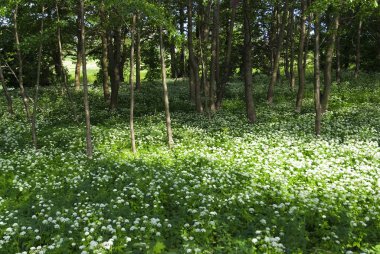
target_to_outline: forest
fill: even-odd
[[[55,0],[0,0],[0,254],[77,253],[81,254],[130,253],[240,253],[357,253],[380,254],[380,0],[56,0]]]

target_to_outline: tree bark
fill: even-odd
[[[181,47],[180,56],[180,62],[179,77],[186,77],[186,68],[185,49],[185,43],[182,43]],[[181,36],[184,36],[185,34],[184,30],[185,31],[184,27],[185,23],[185,15],[184,10],[185,6],[184,6],[181,1],[180,14],[180,32]]]
[[[92,160],[93,152],[91,133],[90,112],[88,90],[87,78],[86,59],[85,37],[85,31],[84,10],[84,0],[80,0],[80,4],[81,28],[81,46],[82,46],[81,50],[82,56],[81,55],[82,61],[83,85],[84,101],[85,114],[86,130],[86,153],[88,158]]]
[[[165,58],[165,54],[163,40],[163,34],[162,27],[160,27],[160,53],[161,67],[162,75],[163,91],[163,95],[165,110],[166,121],[167,137],[168,145],[169,149],[173,146],[174,142],[173,140],[173,136],[171,126],[171,119],[170,114],[169,99],[168,90],[166,80],[166,73]]]
[[[211,59],[210,78],[210,84],[211,84],[209,97],[210,99],[210,109],[213,113],[216,109],[216,94],[217,84],[219,83],[220,77],[219,54],[219,48],[220,50],[219,41],[219,32],[220,28],[219,21],[220,3],[219,0],[216,0],[216,1],[214,5],[213,18],[212,41]]]
[[[244,49],[243,53],[244,71],[245,95],[246,110],[248,122],[252,124],[256,121],[256,116],[253,98],[252,89],[252,75],[251,52],[251,37],[250,22],[249,15],[250,17],[249,9],[250,11],[248,0],[243,0],[243,9],[244,21],[243,25],[244,35]]]
[[[131,41],[130,62],[130,75],[129,79],[130,91],[130,125],[131,145],[131,149],[134,154],[136,153],[135,137],[134,126],[134,87],[133,83],[134,65],[134,48],[135,40],[134,35],[135,37],[136,21],[136,15],[134,14],[132,18],[131,37]]]
[[[290,43],[290,56],[289,69],[289,73],[290,77],[289,78],[290,83],[290,87],[293,91],[295,88],[295,84],[294,65],[295,50],[294,45],[294,37],[293,39],[294,33],[294,7],[292,7],[290,11],[290,27],[289,31]]]
[[[189,58],[192,74],[192,81],[194,85],[195,95],[196,110],[200,113],[203,112],[203,108],[201,100],[200,78],[199,77],[199,68],[194,52],[193,44],[192,19],[192,1],[190,0],[188,2],[188,40]]]
[[[110,89],[109,84],[108,65],[108,39],[106,27],[106,16],[105,9],[104,0],[102,0],[100,4],[100,9],[99,13],[101,24],[101,32],[100,32],[102,44],[102,50],[101,63],[102,73],[103,95],[104,99],[108,104],[110,101]]]
[[[339,15],[335,13],[335,17],[333,19],[333,27],[329,29],[330,33],[327,45],[325,60],[324,77],[324,88],[321,100],[322,113],[326,112],[326,111],[328,107],[328,101],[331,90],[332,75],[331,74],[332,61],[333,57],[335,42],[336,37],[339,26]]]
[[[320,26],[319,19],[318,15],[316,15],[314,24],[315,26],[315,41],[314,62],[314,74],[315,78],[314,83],[314,92],[315,110],[316,114],[315,119],[315,133],[317,136],[320,135],[321,129],[322,111],[320,99],[320,48],[319,50],[320,44]]]
[[[77,109],[76,108],[74,100],[72,98],[69,88],[68,83],[67,74],[64,68],[62,56],[63,54],[61,38],[60,18],[60,14],[59,10],[58,1],[56,1],[56,9],[58,26],[57,27],[57,31],[58,51],[59,67],[61,75],[59,78],[64,82],[62,82],[63,88],[65,91],[70,104],[71,104],[74,120],[74,121],[78,121]]]
[[[118,97],[120,85],[120,69],[119,71],[121,56],[121,27],[119,26],[113,30],[113,34],[114,35],[109,37],[110,42],[109,43],[109,50],[108,54],[109,58],[109,72],[111,84],[111,93],[110,110],[116,110],[118,106]],[[112,38],[113,37],[113,44],[112,42]]]
[[[78,91],[80,90],[80,84],[81,86],[80,78],[81,74],[82,58],[82,54],[81,49],[82,51],[82,46],[83,42],[81,40],[81,23],[82,23],[81,19],[80,6],[78,6],[78,16],[76,21],[77,23],[77,53],[76,51],[77,54],[75,70],[75,90]]]
[[[37,150],[38,148],[37,127],[37,123],[36,119],[37,115],[37,111],[39,95],[40,78],[41,66],[41,62],[43,46],[43,42],[44,20],[45,7],[42,7],[42,16],[41,20],[40,37],[39,47],[38,51],[37,62],[37,69],[36,82],[34,100],[32,116],[31,120],[32,126],[32,138],[34,149]]]
[[[267,96],[267,100],[269,104],[273,104],[274,91],[274,87],[277,81],[277,75],[278,75],[277,71],[279,67],[281,52],[283,41],[285,26],[287,18],[288,6],[288,0],[284,0],[284,7],[282,20],[277,41],[277,47],[275,52],[275,56],[272,70],[270,83],[268,89]]]
[[[19,37],[17,20],[18,16],[18,4],[16,4],[15,11],[14,9],[13,15],[15,38],[16,48],[16,52],[19,64],[18,80],[20,91],[22,98],[25,111],[27,119],[29,122],[31,119],[29,109],[28,101],[28,97],[27,97],[23,82],[23,64],[21,51],[20,46],[20,42]]]
[[[220,85],[218,82],[217,87],[217,91],[216,108],[219,109],[222,107],[222,103],[224,96],[225,92],[225,88],[232,71],[231,64],[232,43],[233,37],[233,30],[235,25],[236,9],[238,2],[237,0],[231,0],[230,4],[231,10],[231,15],[227,32],[227,41],[226,45],[227,45],[225,62],[223,68],[224,71],[221,80]]]
[[[336,82],[339,83],[341,82],[341,64],[340,41],[340,37],[339,30],[337,35],[336,42]]]
[[[178,74],[177,76],[178,71],[177,73],[176,54],[176,48],[174,42],[174,41],[170,43],[170,53],[171,59],[170,57],[171,69],[171,78],[177,78]]]
[[[303,97],[304,99],[305,81],[305,71],[303,61],[305,43],[306,35],[306,0],[301,0],[301,10],[300,31],[299,47],[298,58],[298,77],[299,81],[296,104],[296,108],[295,111],[299,113],[301,112]]]
[[[8,92],[7,87],[3,73],[2,64],[1,60],[0,62],[0,81],[2,85],[3,90],[5,98],[7,102],[7,107],[9,114],[13,115],[14,114],[13,107],[13,103],[12,98]]]
[[[361,38],[362,24],[362,20],[360,17],[359,19],[357,31],[356,46],[355,64],[355,74],[354,72],[355,78],[358,78],[360,69],[360,65],[361,51]]]
[[[141,28],[140,23],[140,18],[139,14],[137,14],[136,19],[136,26],[137,24],[136,33],[136,89],[139,90],[141,89],[141,52],[140,33]]]

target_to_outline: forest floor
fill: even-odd
[[[36,152],[32,149],[29,123],[26,121],[17,91],[12,91],[17,115],[12,117],[5,113],[6,104],[1,98],[0,143],[0,253],[262,253],[380,253],[380,75],[364,75],[357,81],[348,76],[344,80],[350,80],[334,86],[328,113],[323,116],[322,136],[315,138],[312,84],[309,80],[302,114],[294,113],[295,93],[284,84],[277,86],[274,106],[268,106],[264,100],[268,77],[256,75],[254,80],[258,122],[254,125],[247,124],[243,100],[243,84],[239,81],[230,83],[222,110],[212,115],[197,114],[188,99],[188,88],[186,82],[172,82],[169,86],[175,149],[166,149],[166,133],[161,84],[157,82],[144,83],[141,91],[137,92],[135,128],[138,152],[135,157],[130,151],[128,98],[127,85],[121,87],[119,111],[111,114],[103,101],[101,87],[91,86],[90,91],[91,116],[94,147],[94,160],[88,160],[85,155],[85,130],[82,97],[81,93],[75,94],[75,103],[69,103],[58,88],[44,88],[41,94],[38,113],[38,133],[40,149]],[[73,122],[73,106],[77,109],[81,120],[79,124]]]

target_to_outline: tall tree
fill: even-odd
[[[77,35],[77,48],[76,55],[75,76],[75,90],[78,91],[80,90],[80,83],[81,85],[80,78],[81,74],[82,58],[82,53],[81,51],[83,47],[82,44],[84,43],[80,40],[82,39],[81,36],[82,32],[81,31],[81,23],[82,25],[81,14],[80,12],[81,8],[80,4],[78,1],[77,10],[77,17],[76,21]]]
[[[86,56],[85,35],[85,19],[84,0],[79,0],[80,2],[80,16],[81,24],[80,28],[81,34],[81,47],[82,45],[81,52],[82,63],[83,81],[84,104],[85,111],[86,133],[86,153],[88,158],[92,160],[93,152],[91,133],[90,112],[90,111],[88,91],[87,76]]]
[[[14,114],[13,109],[13,103],[11,95],[9,94],[7,86],[5,80],[3,72],[2,63],[0,60],[0,81],[2,85],[3,90],[5,98],[7,102],[7,106],[8,112],[12,115]]]
[[[23,77],[23,62],[22,58],[20,42],[19,36],[18,21],[18,10],[19,6],[17,2],[15,8],[13,12],[14,32],[16,48],[16,52],[19,66],[18,67],[18,77],[17,77],[21,95],[27,119],[29,122],[31,119],[29,110],[28,99],[24,86]]]
[[[227,32],[226,47],[226,52],[225,61],[223,65],[223,72],[220,84],[218,81],[217,86],[217,93],[216,108],[219,109],[221,108],[225,92],[225,88],[232,71],[231,60],[232,51],[233,33],[234,28],[235,24],[236,13],[236,9],[238,2],[238,0],[231,0],[230,3],[231,15],[229,20]]]
[[[325,55],[324,78],[324,86],[323,93],[321,98],[321,102],[322,112],[326,112],[328,105],[328,101],[331,90],[332,77],[331,73],[333,56],[335,44],[337,33],[339,26],[339,15],[337,11],[334,11],[331,17],[329,14],[330,23],[332,20],[332,24],[329,24],[329,33],[326,51]]]
[[[163,39],[163,35],[162,26],[160,26],[160,32],[159,30],[160,40],[160,49],[161,69],[162,75],[163,93],[163,97],[165,109],[166,123],[167,135],[168,147],[170,148],[174,145],[172,130],[171,125],[171,121],[169,103],[169,98],[167,85],[166,80],[166,72],[165,59],[165,55]]]
[[[134,69],[134,50],[135,40],[136,18],[136,14],[134,14],[132,18],[131,34],[131,38],[130,59],[130,74],[129,78],[130,94],[130,126],[131,144],[131,148],[133,153],[136,153],[135,137],[134,126],[134,108],[135,104],[133,79]]]
[[[301,0],[301,10],[300,31],[299,47],[298,56],[298,88],[296,103],[296,112],[300,113],[301,112],[302,102],[304,97],[305,83],[305,75],[304,62],[303,60],[305,44],[306,34],[306,10],[307,6],[306,1],[308,0]]]
[[[282,20],[281,24],[279,28],[279,33],[277,39],[275,51],[275,56],[273,65],[272,70],[270,82],[268,89],[267,96],[267,100],[269,104],[273,103],[274,93],[274,87],[277,81],[278,73],[277,71],[279,68],[280,59],[283,42],[284,33],[288,10],[288,0],[285,0],[284,3],[282,14]]]
[[[110,92],[109,83],[108,66],[109,68],[108,59],[108,40],[106,22],[107,18],[106,16],[105,5],[104,0],[101,0],[99,8],[100,24],[101,29],[100,33],[101,39],[102,52],[101,61],[102,74],[103,92],[103,96],[105,101],[109,103],[110,101]]]
[[[37,115],[37,111],[39,96],[40,77],[41,71],[41,62],[43,46],[43,42],[44,22],[44,18],[45,8],[43,5],[42,10],[41,26],[40,31],[40,39],[38,52],[37,61],[37,69],[36,82],[35,89],[34,102],[32,116],[31,120],[32,126],[32,135],[33,145],[36,151],[38,148],[38,143],[37,145],[38,140],[37,135],[37,123],[36,119]]]
[[[243,12],[244,20],[243,24],[244,38],[244,48],[243,52],[244,72],[245,96],[246,110],[248,122],[252,124],[256,121],[256,116],[254,104],[253,100],[252,87],[252,74],[251,51],[252,47],[251,42],[251,31],[250,26],[251,26],[249,18],[251,14],[250,12],[250,7],[247,0],[243,0]]]
[[[314,56],[314,91],[315,113],[316,111],[315,120],[315,133],[316,135],[320,135],[321,130],[322,110],[320,99],[320,45],[320,23],[318,14],[317,13],[315,18],[314,25],[315,43]]]
[[[192,83],[193,81],[195,96],[196,111],[200,113],[203,112],[203,108],[201,100],[201,91],[199,73],[199,68],[194,51],[193,38],[193,22],[192,18],[193,14],[192,9],[193,9],[191,0],[188,0],[188,42],[189,58],[191,74],[192,78],[191,79]]]
[[[355,78],[358,78],[360,69],[361,48],[361,41],[362,23],[362,19],[360,16],[359,18],[357,30],[356,41],[356,46],[355,63],[355,74],[354,72]]]
[[[140,90],[141,86],[141,41],[140,37],[141,33],[140,15],[138,14],[137,13],[136,20],[136,89],[139,90]]]

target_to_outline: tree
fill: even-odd
[[[13,107],[13,103],[12,98],[9,93],[8,90],[4,76],[3,71],[2,63],[0,60],[0,81],[2,85],[3,90],[5,98],[7,102],[7,106],[8,112],[12,115],[14,114]]]
[[[274,91],[274,87],[277,81],[278,72],[277,71],[279,68],[280,59],[283,42],[286,20],[287,20],[288,6],[288,0],[285,0],[283,9],[282,14],[282,19],[281,24],[279,28],[279,32],[276,44],[274,61],[271,74],[271,78],[267,94],[267,100],[269,104],[273,104]]]
[[[256,121],[256,116],[253,99],[252,88],[252,75],[251,52],[251,34],[250,25],[251,27],[249,16],[250,16],[249,9],[250,11],[248,0],[243,0],[243,15],[244,20],[243,24],[244,36],[244,49],[243,53],[244,69],[244,73],[245,95],[246,110],[248,122],[252,124]]]
[[[130,126],[131,144],[131,148],[133,153],[136,153],[135,137],[134,126],[134,97],[133,72],[134,74],[134,50],[135,40],[134,35],[135,37],[136,21],[136,14],[133,14],[132,20],[131,33],[131,39],[130,60],[130,75],[129,79],[130,93]]]
[[[322,108],[320,100],[320,48],[319,50],[320,44],[320,23],[318,13],[315,17],[314,26],[315,41],[314,60],[314,91],[315,113],[316,111],[315,120],[315,133],[317,136],[320,135],[321,130],[322,112]]]
[[[86,60],[85,31],[85,21],[84,0],[79,0],[80,2],[80,17],[81,23],[80,28],[81,46],[82,69],[83,75],[83,83],[84,105],[85,112],[86,132],[86,153],[88,158],[92,160],[93,152],[91,133],[90,112],[88,93],[87,74]]]
[[[298,80],[299,80],[298,84],[298,88],[296,104],[296,112],[300,113],[301,111],[302,103],[304,95],[305,85],[305,75],[304,62],[303,60],[306,35],[306,0],[301,0],[301,10],[300,31],[299,47],[298,58]]]
[[[172,131],[171,126],[171,121],[169,105],[169,101],[168,90],[166,80],[166,75],[165,58],[165,54],[163,40],[163,34],[162,27],[161,25],[159,30],[160,40],[160,51],[161,67],[162,75],[163,93],[163,97],[165,109],[166,123],[168,145],[170,149],[174,144]]]

